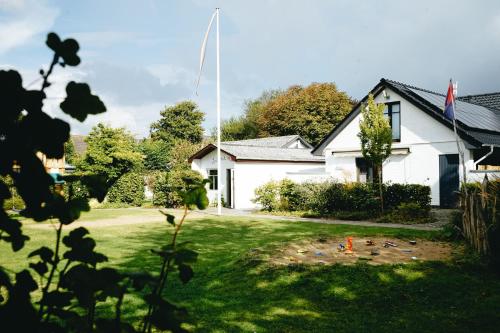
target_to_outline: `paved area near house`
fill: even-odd
[[[443,225],[447,223],[452,210],[438,210],[433,213],[436,218],[436,222],[427,224],[413,224],[379,223],[367,221],[352,221],[321,218],[309,218],[286,216],[271,215],[249,210],[243,210],[222,208],[222,216],[248,217],[249,218],[260,219],[281,220],[297,222],[331,224],[346,225],[369,226],[391,228],[403,228],[417,230],[437,230],[441,229]],[[165,217],[159,212],[159,209],[149,208],[129,208],[122,211],[131,213],[115,217],[103,218],[94,218],[89,220],[84,217],[77,223],[72,224],[66,227],[68,229],[79,227],[102,227],[150,223],[156,223],[164,221]],[[217,216],[217,210],[214,206],[202,211],[190,211],[190,218],[202,218],[206,216]],[[49,221],[48,223],[38,223],[30,222],[25,226],[29,228],[41,229],[54,228],[57,226]],[[179,218],[182,214],[182,209],[164,209]],[[107,209],[102,210],[107,212]]]

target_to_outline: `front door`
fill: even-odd
[[[234,208],[234,199],[233,195],[234,195],[233,191],[234,173],[234,169],[226,169],[226,185],[227,183],[226,190],[226,206],[229,208]]]
[[[444,155],[439,155],[439,169],[440,175],[439,179],[440,197],[440,206],[444,208],[452,208],[457,206],[458,199],[459,183],[459,158],[458,154],[448,154]]]

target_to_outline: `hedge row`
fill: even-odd
[[[380,200],[378,188],[372,184],[364,183],[339,183],[335,182],[307,183],[298,184],[286,179],[278,182],[270,182],[256,189],[254,202],[260,204],[265,211],[311,211],[323,215],[334,215],[340,212],[362,212],[375,217],[380,210]],[[383,184],[383,190],[384,208],[389,211],[401,208],[406,214],[419,216],[430,210],[430,187],[416,184]],[[410,209],[421,210],[420,212],[409,212]]]

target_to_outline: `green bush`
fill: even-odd
[[[422,209],[430,208],[431,200],[430,192],[430,188],[431,187],[417,184],[389,184],[384,186],[383,191],[384,199],[384,203],[385,209],[390,210],[397,208],[401,203],[417,203]]]
[[[254,202],[260,204],[263,210],[270,211],[275,211],[279,209],[279,185],[276,181],[271,181],[259,187],[255,191],[255,195]]]
[[[182,179],[191,178],[200,181],[204,178],[199,173],[193,170],[187,169],[175,169],[171,171],[162,173],[158,175],[153,188],[153,204],[156,206],[160,206],[168,208],[174,208],[182,205],[182,198],[178,195],[178,191],[185,190],[186,183]]]
[[[315,194],[307,201],[309,204],[307,209],[321,213],[323,215],[334,215],[339,212],[351,212],[360,211],[369,212],[372,216],[379,208],[379,199],[376,195],[376,191],[371,184],[357,183],[351,183],[347,184],[332,182],[314,184]]]
[[[296,211],[303,210],[307,205],[307,198],[309,195],[308,191],[300,184],[295,183],[288,179],[284,179],[278,182],[273,181],[265,184],[255,190],[256,197],[253,201],[260,204],[263,210],[270,211]]]
[[[21,210],[25,208],[25,204],[21,197],[18,195],[13,195],[12,197],[4,200],[3,207],[4,210],[10,210],[12,209]]]
[[[397,208],[390,211],[376,221],[382,223],[397,223],[408,224],[429,223],[434,221],[430,215],[430,207],[421,207],[419,203],[413,202],[408,203],[402,202]]]
[[[108,202],[113,203],[123,203],[135,206],[141,206],[144,199],[144,178],[142,174],[137,172],[128,172],[120,177],[116,182],[110,189],[107,196]]]
[[[426,218],[429,216],[429,209],[426,207],[421,207],[419,203],[413,202],[408,202],[410,203],[403,202],[398,206],[396,210],[401,217],[406,220],[415,220],[419,219]]]
[[[307,211],[326,216],[334,216],[338,218],[356,220],[373,218],[380,216],[380,200],[378,188],[372,184],[366,183],[344,183],[330,182],[298,184],[286,179],[279,182],[274,181],[267,183],[256,189],[254,202],[259,203],[265,211]],[[413,184],[390,184],[383,187],[384,202],[387,212],[398,211],[390,219],[400,218],[405,220],[414,221],[425,219],[429,219],[430,207],[430,187]]]

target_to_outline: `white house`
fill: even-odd
[[[444,117],[443,110],[445,102],[445,95],[393,81],[382,79],[371,91],[377,103],[387,104],[385,112],[390,119],[393,135],[393,145],[392,154],[383,165],[383,180],[387,182],[400,183],[415,183],[431,186],[432,205],[451,206],[456,202],[455,192],[458,188],[462,170],[459,164],[459,156],[452,122]],[[455,112],[459,139],[464,146],[466,171],[468,180],[481,180],[485,173],[494,173],[493,171],[481,170],[480,165],[500,166],[500,92],[491,94],[465,96],[457,99]],[[326,172],[339,181],[370,181],[372,170],[362,157],[359,137],[360,106],[367,101],[367,96],[353,108],[352,112],[321,141],[312,151],[315,156],[325,156]],[[496,172],[497,178],[500,173]]]
[[[287,178],[295,181],[316,180],[324,179],[327,175],[324,169],[324,157],[311,155],[312,146],[298,135],[265,138],[226,142],[221,143],[222,167],[223,172],[221,181],[222,185],[222,196],[227,207],[242,209],[251,209],[257,206],[251,201],[255,196],[255,189],[260,186],[272,180],[280,180]],[[189,159],[192,168],[211,180],[208,193],[211,202],[215,202],[217,190],[217,154],[215,145],[209,144],[195,154]]]

